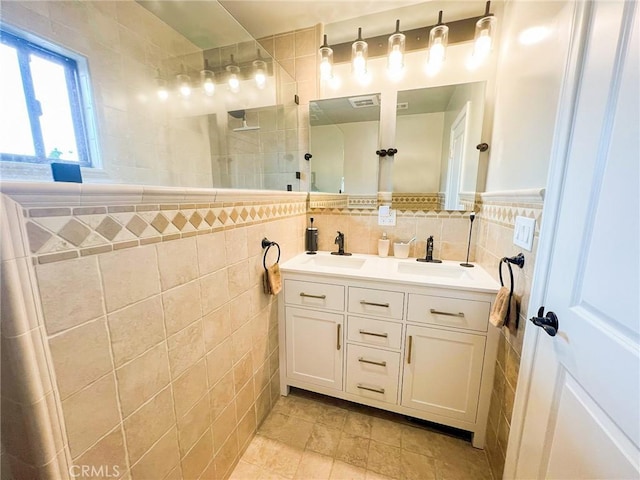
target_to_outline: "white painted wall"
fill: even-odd
[[[505,5],[500,55],[497,71],[495,112],[486,186],[486,191],[500,191],[544,187],[546,183],[553,129],[567,50],[571,10],[568,2],[512,2]],[[532,27],[546,30],[546,37],[533,44],[523,44],[521,35]]]
[[[445,112],[397,116],[396,143],[399,153],[394,157],[393,174],[393,192],[400,193],[439,192],[441,173],[441,161],[443,150],[448,150],[448,145],[443,149],[443,133]]]
[[[310,166],[312,174],[315,173],[315,189],[313,184],[311,185],[312,191],[328,192],[337,193],[340,187],[341,178],[344,176],[343,166],[344,162],[344,137],[341,129],[336,125],[311,126],[310,145],[310,151],[313,152]]]
[[[379,122],[375,121],[343,124],[337,126],[342,130],[345,141],[344,148],[344,164],[345,192],[352,194],[370,194],[377,192],[378,162],[378,157],[375,152],[375,144],[377,140],[379,131]]]

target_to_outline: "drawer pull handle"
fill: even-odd
[[[455,313],[446,312],[440,311],[434,309],[430,309],[430,313],[433,314],[449,316],[460,317],[464,317],[465,315],[463,312]]]
[[[380,307],[389,308],[390,304],[388,303],[383,303],[369,302],[361,299],[360,304],[363,305],[375,306]]]
[[[300,297],[304,297],[320,299],[326,299],[326,295],[319,295],[307,294],[303,292],[299,293]]]
[[[359,362],[364,363],[375,365],[383,367],[386,367],[387,364],[386,361],[382,361],[380,362],[366,359],[362,357],[359,357],[358,360]]]
[[[378,337],[387,338],[388,336],[388,334],[387,333],[383,333],[371,332],[364,330],[360,329],[359,332],[362,335],[366,335]]]
[[[408,347],[407,364],[410,364],[411,362],[412,350],[412,336],[409,336],[408,339]]]
[[[383,388],[374,388],[365,386],[361,384],[357,384],[357,388],[363,390],[365,390],[377,393],[383,394],[385,393],[385,389]]]
[[[341,348],[341,324],[337,324],[337,350],[340,350]]]

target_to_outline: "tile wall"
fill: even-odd
[[[478,232],[476,248],[476,261],[481,265],[497,280],[499,279],[498,267],[501,257],[516,255],[521,252],[525,255],[525,264],[523,270],[513,265],[514,281],[514,291],[520,303],[519,326],[516,335],[511,334],[507,327],[502,328],[499,344],[487,433],[487,442],[485,447],[494,478],[502,478],[512,416],[525,328],[529,328],[527,311],[529,307],[529,299],[538,245],[540,224],[542,219],[543,190],[525,190],[501,195],[491,194],[481,194],[482,199],[478,217]],[[515,219],[518,215],[537,219],[533,250],[529,252],[512,244]],[[506,264],[503,268],[503,278],[508,282],[508,272]]]
[[[314,218],[314,224],[319,230],[319,250],[335,250],[334,240],[338,230],[345,234],[345,250],[354,253],[377,254],[378,239],[385,233],[391,241],[389,255],[393,255],[393,242],[406,242],[415,236],[416,240],[411,244],[409,257],[425,257],[426,241],[429,236],[434,236],[434,258],[462,261],[466,259],[470,223],[467,214],[462,212],[397,210],[396,226],[379,226],[377,209],[328,208],[312,208],[308,216]],[[475,261],[475,244],[477,236],[477,229],[473,230],[471,243],[470,260]]]
[[[13,207],[24,239],[22,268],[28,273],[35,263],[26,291],[35,294],[41,314],[28,317],[31,322],[22,327],[31,342],[19,344],[18,355],[34,357],[41,375],[31,374],[29,378],[43,377],[41,391],[32,396],[31,406],[53,414],[34,418],[19,414],[25,402],[11,394],[23,388],[23,382],[12,369],[2,377],[3,423],[4,461],[19,478],[36,478],[36,470],[61,455],[56,466],[65,478],[84,465],[107,468],[112,478],[225,478],[252,438],[257,427],[279,396],[277,303],[262,292],[262,237],[279,242],[284,260],[302,251],[306,206],[305,195],[293,195],[225,203],[172,203],[36,208]],[[3,310],[2,325],[3,341],[17,342],[11,330],[17,316]],[[3,365],[15,369],[17,354],[3,345]],[[3,296],[15,297],[11,282],[6,281],[3,261]],[[26,431],[37,436],[14,443],[13,438]],[[87,246],[83,243],[101,237],[100,245]],[[7,408],[17,410],[16,415],[6,416]],[[272,249],[268,260],[276,260]],[[12,425],[23,421],[34,425]],[[58,478],[52,473],[41,478]]]
[[[322,25],[317,25],[313,27],[292,31],[258,39],[258,41],[296,81],[299,103],[297,107],[298,147],[299,154],[296,162],[303,177],[294,186],[293,191],[308,191],[310,169],[308,161],[304,160],[304,153],[309,152],[309,128],[308,105],[310,101],[319,97],[318,73],[316,56],[318,47],[321,43]],[[292,113],[286,112],[287,118],[292,118]]]

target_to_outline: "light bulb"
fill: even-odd
[[[214,94],[215,90],[214,73],[211,71],[206,69],[201,71],[201,75],[202,87],[206,96],[211,96]],[[204,65],[207,66],[209,65]]]
[[[483,62],[490,54],[492,47],[492,41],[493,33],[495,30],[497,21],[495,16],[490,15],[482,18],[476,23],[476,28],[474,40],[474,46],[471,63],[476,66]]]
[[[356,75],[357,76],[361,76],[366,74],[366,61],[363,56],[361,52],[358,52],[353,60],[353,71]]]
[[[238,93],[240,85],[240,81],[238,75],[240,73],[240,69],[236,64],[226,65],[225,69],[229,74],[228,80],[227,80],[229,88],[233,93]],[[233,62],[233,56],[232,59]]]
[[[230,88],[232,92],[237,93],[239,90],[240,83],[238,78],[236,74],[233,74],[229,77],[228,82],[229,88]]]
[[[359,27],[357,40],[352,45],[352,53],[351,57],[352,61],[352,73],[360,79],[367,75],[367,68],[368,46],[367,42],[362,39],[362,29]]]
[[[328,80],[332,78],[332,66],[329,62],[327,58],[323,58],[321,61],[320,65],[320,69],[321,79],[324,80]]]
[[[191,94],[190,77],[185,74],[178,74],[177,77],[179,88],[180,95],[185,98],[188,98]]]
[[[257,73],[256,72],[255,77],[256,84],[259,89],[264,89],[266,85],[266,75],[263,73]]]
[[[160,100],[163,101],[167,100],[169,96],[168,90],[167,90],[166,86],[159,86],[157,91],[157,95]]]
[[[333,50],[329,46],[327,42],[327,35],[324,35],[324,42],[321,46],[319,50],[320,58],[320,70],[321,80],[326,81],[330,81],[333,77]]]
[[[390,74],[395,77],[399,76],[402,72],[404,67],[404,58],[405,42],[406,38],[404,34],[399,31],[399,20],[396,20],[396,32],[390,36],[388,42],[388,54],[387,67]]]
[[[394,46],[392,51],[389,55],[388,62],[388,69],[395,73],[399,72],[403,67],[403,55],[398,45]]]
[[[256,60],[253,62],[254,72],[254,78],[258,89],[264,89],[266,85],[266,67],[267,69],[266,63],[262,60]]]
[[[429,37],[429,45],[427,67],[427,73],[432,75],[438,72],[443,66],[446,55],[446,49],[448,42],[448,26],[442,24],[442,10],[439,15],[439,21],[438,25],[431,29]]]
[[[215,90],[215,85],[212,79],[209,78],[204,81],[203,86],[204,91],[207,96],[211,96],[214,94]]]

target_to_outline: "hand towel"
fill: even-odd
[[[506,287],[502,287],[497,294],[490,315],[489,319],[491,324],[498,328],[500,328],[505,324],[506,316],[509,305],[509,291]]]
[[[509,291],[506,287],[501,287],[495,299],[489,319],[491,324],[498,328],[500,328],[506,325],[514,336],[517,330],[518,308],[518,303],[515,295],[510,296]]]
[[[275,263],[266,269],[268,270],[265,272],[266,282],[268,289],[266,287],[264,292],[272,295],[276,295],[280,292],[282,287],[282,283],[279,265],[278,263]]]
[[[517,332],[519,309],[519,304],[515,294],[511,296],[510,305],[508,309],[507,316],[508,318],[505,319],[505,324],[508,328],[511,334],[515,336]]]

